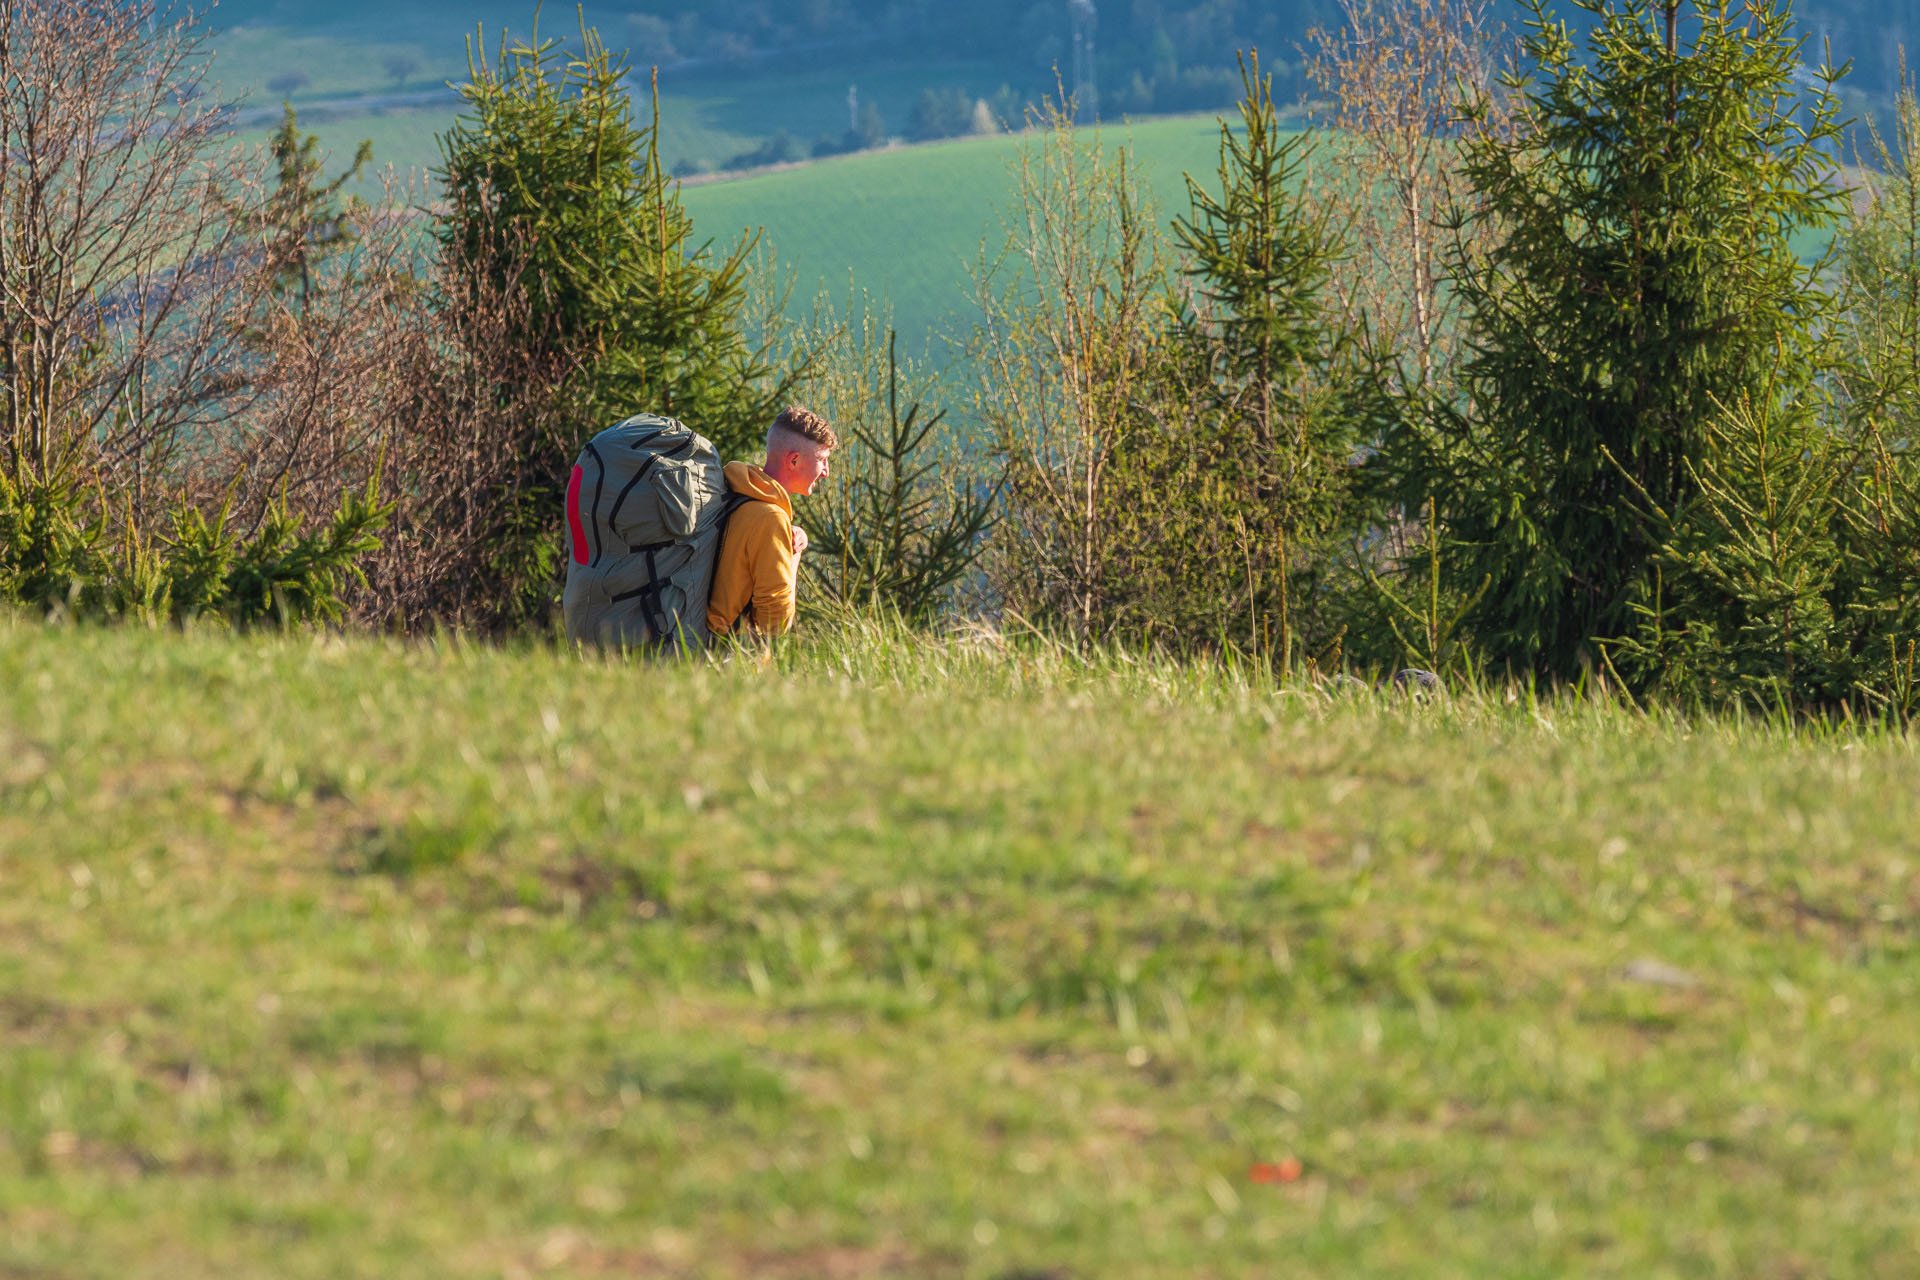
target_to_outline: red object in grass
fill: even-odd
[[[583,478],[583,468],[576,465],[572,472],[567,493],[566,510],[573,545],[572,554],[575,562],[584,566],[589,563],[585,532],[580,512],[579,501]]]
[[[1256,1183],[1269,1184],[1288,1183],[1296,1181],[1302,1176],[1303,1168],[1301,1161],[1295,1157],[1288,1157],[1276,1163],[1255,1163],[1250,1167],[1249,1174],[1252,1181]]]

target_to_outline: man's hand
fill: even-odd
[[[792,529],[794,551],[796,556],[805,552],[809,544],[809,539],[804,529],[796,525]]]

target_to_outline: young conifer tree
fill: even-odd
[[[889,317],[858,300],[829,356],[816,365],[805,389],[806,402],[830,416],[841,435],[842,445],[833,462],[833,482],[810,501],[807,516],[813,547],[802,561],[807,597],[861,610],[887,610],[915,623],[931,622],[975,569],[993,519],[998,489],[943,428],[946,410],[930,408],[925,398],[937,384],[925,369],[899,359]]]
[[[299,130],[295,108],[285,105],[282,124],[269,135],[268,147],[273,160],[276,183],[250,221],[265,242],[268,265],[274,276],[274,292],[289,300],[298,311],[305,312],[315,293],[326,286],[322,271],[327,262],[347,252],[358,236],[358,223],[368,215],[368,206],[358,195],[344,190],[347,184],[359,179],[373,159],[371,140],[361,141],[350,164],[332,178],[326,180],[319,136]]]
[[[674,414],[729,449],[743,448],[770,418],[783,382],[767,351],[745,333],[751,236],[721,254],[695,241],[692,220],[681,202],[677,182],[663,172],[657,149],[658,120],[636,124],[627,88],[629,67],[584,26],[578,51],[569,52],[556,37],[504,45],[492,63],[478,55],[461,90],[468,113],[442,138],[443,176],[450,209],[440,234],[450,252],[516,278],[531,294],[530,327],[540,340],[580,346],[594,355],[584,383],[585,433],[642,409]]]
[[[494,61],[477,54],[462,93],[467,112],[441,140],[447,212],[438,231],[456,279],[480,280],[491,294],[524,294],[528,302],[519,339],[536,367],[578,366],[568,392],[572,411],[553,420],[572,427],[499,444],[524,460],[520,475],[499,494],[496,566],[503,593],[523,598],[502,613],[507,623],[537,619],[556,596],[560,558],[556,513],[567,468],[580,446],[598,430],[642,410],[677,416],[735,457],[747,454],[793,383],[796,371],[782,366],[769,342],[749,336],[751,236],[722,253],[694,240],[692,221],[658,159],[657,99],[651,124],[636,124],[626,86],[628,67],[584,24],[577,51],[550,37],[502,45]],[[448,317],[458,326],[462,303],[449,299]]]
[[[1563,678],[1598,660],[1605,641],[1630,633],[1654,591],[1652,564],[1661,532],[1648,513],[1678,511],[1697,493],[1701,460],[1714,447],[1712,426],[1738,405],[1767,412],[1813,395],[1821,361],[1819,327],[1832,302],[1791,242],[1797,231],[1832,227],[1846,206],[1830,151],[1838,135],[1831,72],[1808,94],[1793,83],[1804,53],[1786,0],[1754,0],[1739,8],[1713,0],[1572,0],[1595,19],[1583,52],[1540,0],[1523,0],[1529,12],[1518,71],[1506,77],[1515,127],[1504,136],[1487,130],[1465,140],[1465,171],[1478,196],[1461,220],[1496,233],[1485,257],[1451,263],[1471,347],[1456,400],[1430,404],[1393,443],[1408,509],[1436,501],[1452,588],[1465,597],[1488,583],[1467,621],[1489,659]]]
[[[1324,613],[1326,571],[1357,518],[1354,458],[1378,424],[1376,387],[1352,326],[1331,298],[1329,280],[1346,247],[1325,206],[1315,208],[1303,178],[1311,146],[1307,135],[1282,130],[1268,77],[1255,56],[1243,62],[1238,125],[1221,124],[1217,192],[1189,177],[1189,212],[1172,223],[1193,297],[1178,313],[1169,359],[1177,396],[1168,419],[1178,431],[1143,434],[1126,468],[1139,483],[1128,543],[1140,550],[1134,574],[1143,621],[1184,642],[1217,643],[1224,637],[1247,652],[1271,653],[1282,666],[1292,659],[1296,639],[1323,646],[1332,636],[1332,621]]]
[[[1645,504],[1659,538],[1653,595],[1639,606],[1637,632],[1611,645],[1611,661],[1634,683],[1686,704],[1739,702],[1816,711],[1844,706],[1872,714],[1910,715],[1920,705],[1915,638],[1920,632],[1920,459],[1913,430],[1920,419],[1920,238],[1914,151],[1920,116],[1910,92],[1897,101],[1893,144],[1878,135],[1863,200],[1837,242],[1844,303],[1831,328],[1833,364],[1817,395],[1778,396],[1732,405],[1710,425],[1708,448],[1688,466],[1697,491],[1673,508]]]

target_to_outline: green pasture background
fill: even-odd
[[[1017,61],[860,61],[839,53],[819,59],[668,72],[662,79],[660,153],[667,168],[693,181],[683,192],[700,238],[723,248],[756,231],[792,288],[789,315],[804,316],[823,293],[837,305],[860,293],[891,309],[905,352],[945,367],[970,332],[977,309],[973,272],[1001,245],[1014,194],[1009,172],[1019,134],[975,137],[834,157],[740,177],[709,174],[731,157],[759,147],[776,128],[785,129],[805,151],[816,137],[846,129],[848,86],[880,108],[894,133],[904,133],[913,98],[927,88],[989,96],[1002,84],[1025,84],[1032,72]],[[364,138],[374,145],[374,169],[354,188],[369,199],[390,195],[422,208],[435,199],[430,173],[440,160],[437,139],[459,112],[445,85],[467,75],[465,29],[417,20],[355,30],[245,25],[217,34],[213,81],[220,94],[245,96],[244,139],[260,144],[277,118],[278,96],[266,86],[291,73],[307,77],[290,99],[340,164]],[[1132,147],[1145,190],[1164,223],[1188,208],[1185,174],[1217,188],[1218,117],[1188,116],[1107,121],[1096,132],[1104,145]],[[542,31],[570,37],[578,28],[572,12],[543,15]],[[636,112],[651,111],[646,67],[631,81]],[[488,20],[485,50],[497,53],[500,14],[480,14]],[[1826,236],[1802,236],[1799,250],[1810,258],[1825,250]],[[603,15],[603,32],[616,44],[621,28],[617,15]],[[386,64],[397,57],[412,65],[404,79],[389,76]]]

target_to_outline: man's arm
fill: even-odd
[[[716,635],[728,634],[743,615],[757,630],[775,635],[790,629],[795,615],[795,582],[797,561],[786,516],[769,503],[754,501],[743,504],[730,519],[722,542],[708,609],[708,630]]]
[[[796,587],[798,555],[794,548],[790,522],[783,512],[769,504],[756,503],[767,515],[768,534],[763,538],[757,536],[749,551],[753,552],[752,580],[752,619],[757,629],[767,634],[783,634],[791,628],[796,616]]]

